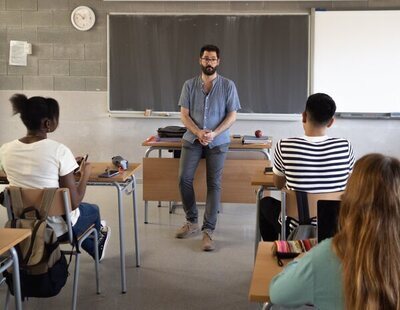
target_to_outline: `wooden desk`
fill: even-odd
[[[0,255],[1,255],[31,235],[31,230],[29,229],[6,228],[5,228],[0,228]]]
[[[254,267],[252,277],[249,293],[249,300],[253,302],[260,302],[260,303],[269,301],[269,289],[270,283],[273,277],[282,271],[283,267],[278,266],[276,258],[272,256],[272,242],[259,242],[258,249]],[[282,259],[284,266],[293,259]]]
[[[119,174],[113,177],[109,178],[101,178],[98,176],[102,173],[104,173],[107,168],[111,169],[115,169],[115,168],[112,163],[106,162],[88,162],[92,165],[92,170],[89,178],[89,182],[94,183],[98,183],[105,182],[109,183],[112,182],[116,182],[123,183],[129,180],[140,167],[142,165],[139,163],[130,163],[128,169],[119,173]]]
[[[10,257],[5,260],[0,268],[0,272],[4,271],[13,265],[13,281],[16,309],[22,309],[20,280],[18,255],[16,251],[13,247],[31,235],[31,230],[27,229],[5,228],[0,228],[0,255],[1,255],[8,251],[10,252]]]
[[[108,168],[112,168],[113,164],[110,162],[93,162],[91,174],[89,178],[88,185],[93,186],[114,186],[117,190],[119,226],[120,254],[121,280],[122,293],[126,293],[127,290],[126,285],[125,248],[125,224],[124,210],[122,204],[122,193],[132,194],[134,226],[135,253],[136,257],[136,266],[140,267],[140,250],[138,232],[138,226],[136,198],[136,182],[135,173],[140,167],[141,163],[130,163],[128,169],[113,177],[109,178],[99,178],[98,176]],[[131,191],[126,191],[128,190],[131,185]]]
[[[160,141],[158,142],[154,139],[148,139],[141,145],[149,147],[143,160],[143,198],[145,202],[145,223],[148,223],[148,201],[181,201],[178,185],[179,158],[162,158],[161,150],[180,150],[182,142],[170,142]],[[234,203],[254,203],[254,198],[255,186],[251,185],[252,176],[258,171],[263,171],[265,166],[270,166],[269,155],[269,151],[271,147],[271,143],[263,144],[249,144],[243,145],[240,139],[232,139],[229,152],[255,152],[262,153],[265,159],[226,159],[222,179],[222,185],[221,202]],[[196,200],[202,202],[206,201],[206,177],[205,160],[201,160],[195,176],[194,186],[196,195]],[[149,155],[154,149],[159,151],[158,158],[150,158]]]
[[[104,173],[106,168],[114,169],[115,168],[112,163],[104,162],[88,162],[92,165],[92,170],[89,178],[89,182],[94,183],[110,183],[117,182],[122,183],[127,182],[131,178],[141,165],[140,163],[130,163],[128,169],[113,177],[109,178],[103,178],[97,177],[102,173]],[[0,170],[0,184],[8,184],[8,181],[4,172],[5,171]],[[79,179],[79,177],[76,178]]]
[[[272,147],[272,138],[268,143],[264,143],[242,144],[242,138],[234,138],[231,135],[231,139],[229,149],[230,151],[235,150],[235,151],[242,150],[246,151],[251,150],[258,151],[264,153],[268,160],[270,158],[270,150]],[[164,140],[157,141],[156,137],[151,136],[142,143],[142,146],[150,147],[146,152],[152,152],[151,146],[158,150],[162,149],[173,150],[177,150],[181,149],[182,141],[162,141]],[[144,157],[148,157],[147,153]]]
[[[90,162],[92,169],[88,184],[90,186],[113,186],[117,189],[119,228],[120,251],[121,281],[122,293],[126,293],[126,278],[125,255],[125,237],[124,210],[122,204],[122,193],[132,194],[134,222],[134,236],[135,244],[136,266],[140,267],[140,252],[137,219],[136,190],[136,183],[135,172],[140,168],[141,164],[139,163],[131,163],[126,171],[121,172],[119,175],[109,178],[100,178],[97,176],[104,172],[106,168],[112,168],[113,164],[110,162]],[[0,171],[0,183],[7,184],[8,182],[6,176],[3,171]],[[132,190],[129,190],[130,186]]]
[[[253,174],[253,175],[251,179],[251,183],[252,185],[268,187],[275,188],[274,186],[273,179],[273,175],[272,171],[271,173],[264,174],[263,170],[260,170]]]

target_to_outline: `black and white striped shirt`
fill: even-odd
[[[278,142],[275,149],[273,172],[279,176],[285,176],[287,189],[302,191],[312,193],[318,193],[335,192],[344,190],[355,161],[352,146],[348,140],[341,138],[330,138],[326,136],[314,137],[305,136],[300,138],[293,138],[283,139]]]

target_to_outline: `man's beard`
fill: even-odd
[[[215,67],[213,67],[209,65],[205,66],[201,66],[202,72],[206,75],[210,76],[214,74],[216,72],[217,66]]]

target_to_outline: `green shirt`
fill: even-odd
[[[344,298],[342,292],[342,270],[340,261],[332,249],[331,238],[323,241],[314,248],[303,257],[287,265],[283,271],[272,279],[270,286],[270,299],[273,304],[287,306],[291,307],[309,304],[313,305],[322,310],[333,310],[344,309]]]

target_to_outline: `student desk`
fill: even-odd
[[[16,245],[31,235],[31,229],[4,228],[0,228],[0,255],[2,255],[9,250],[10,256],[6,260],[2,261],[2,265],[0,267],[0,272],[4,271],[12,266],[13,266],[13,282],[15,299],[16,309],[22,309],[20,281],[18,256],[16,251],[14,247]]]
[[[254,267],[250,286],[249,295],[249,300],[253,302],[260,302],[260,303],[269,301],[269,289],[270,283],[273,277],[282,271],[283,267],[293,259],[282,259],[284,266],[282,267],[278,266],[276,258],[272,256],[272,248],[273,242],[260,242],[258,245],[258,249]]]
[[[141,163],[130,163],[128,169],[116,176],[109,178],[99,178],[98,175],[104,172],[107,168],[111,168],[113,167],[112,163],[94,163],[91,163],[92,171],[88,183],[91,186],[113,186],[117,189],[118,205],[119,227],[120,253],[121,277],[121,281],[122,293],[126,293],[126,278],[125,255],[125,240],[124,211],[122,205],[122,193],[132,194],[134,228],[135,245],[136,265],[138,268],[140,265],[140,254],[138,233],[136,195],[136,179],[134,174],[140,167]]]
[[[124,211],[122,205],[122,193],[132,194],[134,225],[134,231],[136,262],[136,266],[140,267],[140,255],[137,220],[136,191],[136,179],[134,174],[139,168],[141,164],[139,163],[131,163],[126,171],[124,171],[118,175],[110,178],[99,178],[98,175],[104,172],[105,169],[113,167],[112,163],[102,162],[91,162],[92,169],[88,184],[90,186],[114,186],[117,190],[117,198],[119,225],[120,256],[121,274],[121,281],[122,293],[126,293],[125,247],[125,238],[124,234],[125,230],[124,223]],[[0,183],[8,183],[4,172],[0,171]]]
[[[148,223],[148,201],[181,201],[178,185],[179,158],[162,158],[162,150],[180,150],[182,145],[182,141],[156,141],[155,137],[151,137],[141,144],[148,148],[143,159],[143,196],[145,211],[145,223]],[[241,138],[237,139],[231,138],[231,143],[229,148],[229,152],[252,152],[261,153],[265,159],[226,159],[222,179],[222,185],[221,202],[236,203],[253,203],[255,188],[251,184],[251,179],[255,172],[261,170],[270,165],[270,150],[272,142],[263,144],[241,144]],[[201,160],[194,179],[194,186],[196,194],[196,200],[202,202],[206,201],[206,177],[205,160]],[[158,149],[158,158],[149,157],[150,153]]]

